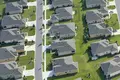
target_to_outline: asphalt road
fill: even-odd
[[[118,17],[119,23],[120,21],[120,0],[115,0],[116,7],[117,9]]]
[[[36,37],[35,50],[35,80],[42,80],[42,75],[43,77],[42,72],[42,30],[41,27],[42,29],[42,24],[43,18],[42,20],[43,14],[43,4],[42,6],[43,1],[41,0],[37,0],[36,13]]]

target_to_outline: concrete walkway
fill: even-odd
[[[34,69],[30,70],[25,70],[23,71],[23,75],[28,76],[34,76]]]
[[[36,6],[36,1],[34,2],[28,2],[27,5],[30,6]]]
[[[29,41],[35,41],[35,37],[37,36],[33,35],[35,36],[25,36],[25,40],[26,39]]]
[[[30,21],[26,22],[25,27],[26,25],[26,27],[35,25],[36,27],[36,21]]]
[[[45,79],[49,77],[52,77],[53,75],[53,70],[49,71],[43,72],[43,78]]]
[[[34,45],[27,46],[26,45],[24,50],[27,51],[35,51],[35,43]]]

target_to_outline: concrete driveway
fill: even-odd
[[[28,2],[27,5],[30,6],[36,6],[36,1],[34,2]]]

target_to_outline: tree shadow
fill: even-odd
[[[101,79],[101,80],[105,80],[105,77],[100,67],[97,71],[97,73]]]

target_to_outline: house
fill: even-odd
[[[102,63],[101,66],[100,66],[102,71],[106,78],[111,78],[118,75],[119,73],[120,75],[120,55],[116,55],[114,58],[108,61]]]
[[[65,24],[60,24],[52,25],[51,29],[49,31],[50,36],[53,37],[61,39],[70,38],[74,37],[75,35],[75,23],[69,23]]]
[[[20,31],[19,30],[14,28],[15,29],[11,29],[1,30],[0,33],[0,42],[2,43],[6,43],[19,42],[24,42],[24,33],[20,33]]]
[[[105,37],[112,35],[113,33],[113,28],[111,27],[105,27],[107,26],[103,23],[97,23],[95,24],[88,24],[89,34],[90,38],[94,38],[103,36],[107,36]]]
[[[102,19],[104,19],[102,15],[97,13],[95,12],[97,11],[87,11],[86,14],[86,20],[87,24],[100,23],[105,21]]]
[[[25,50],[24,49],[24,45],[17,45],[13,46],[13,47],[17,53],[24,52]]]
[[[51,51],[59,56],[63,56],[66,55],[74,54],[76,50],[75,44],[75,40],[74,39],[70,39],[68,40],[60,41],[56,41],[51,44],[50,49]]]
[[[17,2],[19,3],[18,4],[22,5],[23,8],[27,8],[29,6],[27,5],[28,1],[26,0],[21,0]]]
[[[11,15],[5,15],[2,20],[1,25],[3,28],[15,28],[16,27],[17,28],[24,27],[26,22],[26,19],[22,19],[21,15],[19,14],[15,14]]]
[[[52,15],[50,19],[51,22],[53,23],[65,20],[71,20],[73,17],[72,12],[72,10],[73,12],[72,7],[65,7],[63,8],[58,8],[55,10],[55,14]]]
[[[17,80],[22,78],[23,68],[15,66],[18,64],[14,62],[13,64],[12,62],[10,63],[0,64],[0,77],[4,79],[5,80],[6,80],[11,77],[12,77],[16,78],[14,79]]]
[[[105,40],[101,40],[97,42],[93,42],[91,45],[91,48],[92,60],[98,59],[96,58],[101,57],[107,55],[113,55],[119,52],[118,46],[117,43],[114,43],[110,44],[109,41],[104,39]]]
[[[106,1],[104,0],[86,0],[86,8],[92,8],[101,7],[105,7],[106,5]]]
[[[52,4],[53,8],[57,8],[64,7],[72,6],[73,4],[73,0],[52,0]]]
[[[74,62],[72,58],[72,56],[68,56],[66,57],[62,57],[53,59],[52,62],[53,70],[53,74],[54,76],[58,76],[70,74],[77,73],[78,71],[78,62]]]
[[[21,5],[16,2],[8,2],[10,3],[6,3],[5,13],[8,14],[18,14],[23,12],[23,8],[22,5]]]
[[[97,13],[102,15],[102,17],[105,17],[109,15],[107,7],[103,7],[101,8],[96,10]]]
[[[17,59],[18,53],[14,51],[15,50],[8,48],[10,49],[6,48],[0,48],[0,63],[4,62],[15,61]]]

